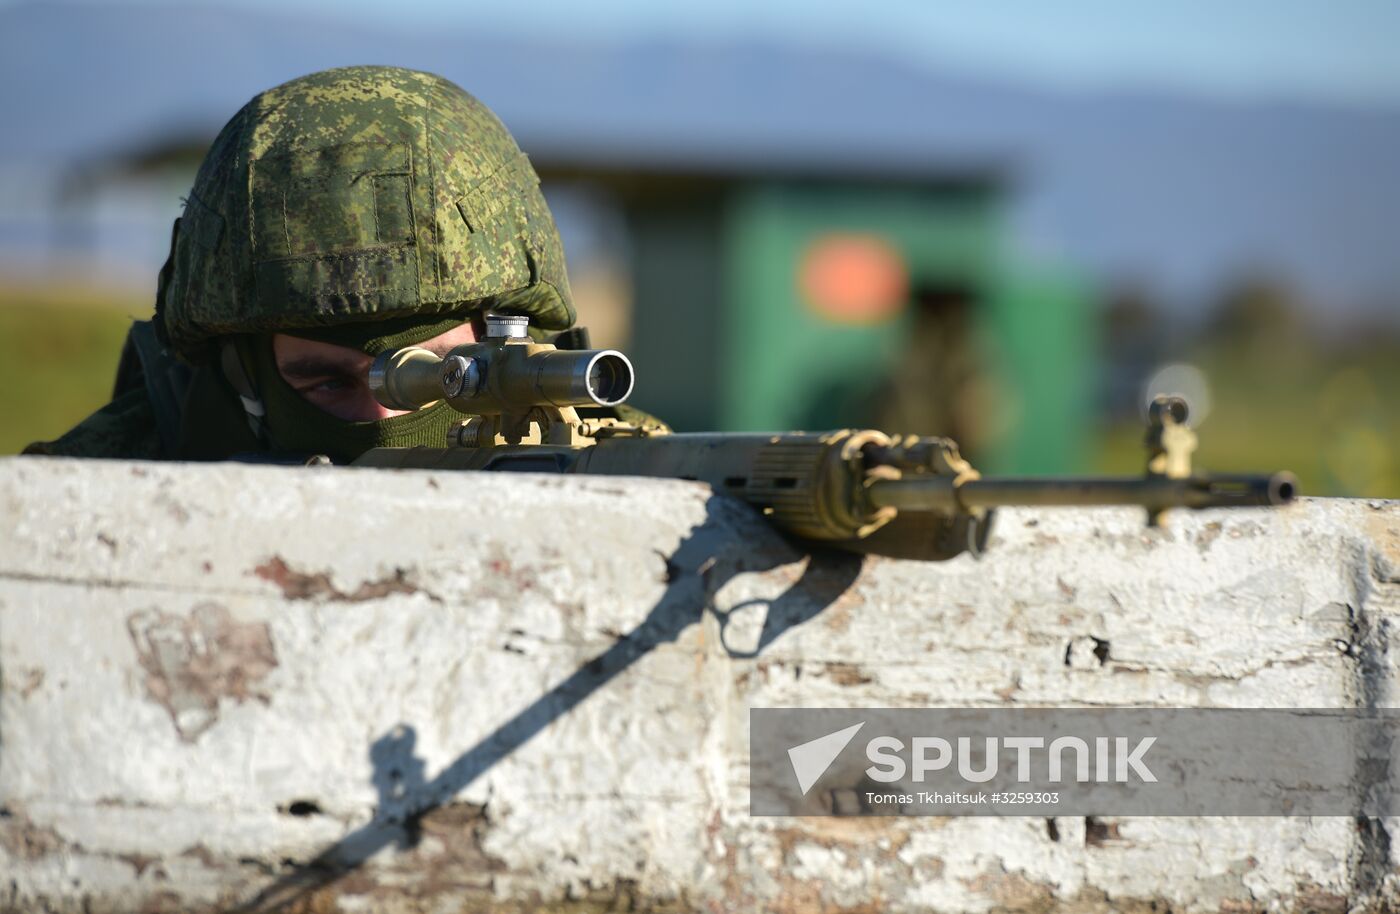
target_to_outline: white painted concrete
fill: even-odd
[[[747,813],[747,710],[750,706],[1097,705],[1328,707],[1396,704],[1387,631],[1400,607],[1400,503],[1311,499],[1281,511],[1177,513],[1163,530],[1147,530],[1136,510],[1003,511],[987,555],[934,564],[801,555],[743,506],[684,482],[11,458],[0,461],[0,910],[182,910],[290,903],[314,911],[525,910],[1110,910],[1154,903],[1186,911],[1339,910],[1388,898],[1389,831],[1341,818],[1287,819],[908,819],[753,819]],[[727,652],[711,609],[738,609],[724,637],[740,653],[756,644],[766,611],[796,621],[752,658]],[[406,824],[401,813],[427,796],[447,804]],[[308,877],[302,865],[321,856],[335,880]]]

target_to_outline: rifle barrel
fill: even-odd
[[[909,476],[896,480],[882,480],[870,484],[869,497],[874,507],[893,507],[908,511],[932,511],[944,513],[1007,506],[1067,506],[1130,505],[1156,509],[1174,507],[1200,508],[1284,505],[1293,500],[1297,491],[1296,479],[1286,472],[1270,475],[1248,476],[1200,476],[1178,479],[1163,477],[1083,478],[983,478],[967,480],[959,484],[949,476]]]

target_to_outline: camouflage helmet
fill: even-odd
[[[410,316],[439,317],[480,307],[526,314],[542,329],[566,329],[575,319],[560,240],[532,168],[504,126],[488,108],[451,82],[431,74],[390,67],[349,67],[311,74],[260,94],[243,107],[221,131],[203,161],[176,228],[157,303],[157,325],[178,352],[196,359],[213,339],[227,335],[325,327]]]

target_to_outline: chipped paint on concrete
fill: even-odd
[[[1380,910],[1394,898],[1393,823],[1332,818],[754,819],[747,815],[748,707],[1078,705],[1340,707],[1396,704],[1390,632],[1400,605],[1400,505],[1312,499],[1286,510],[1174,515],[1163,529],[1145,529],[1136,510],[1001,511],[987,555],[933,564],[799,552],[742,506],[691,483],[388,471],[146,464],[0,459],[0,496],[7,510],[0,571],[0,910],[562,911],[1229,911]]]
[[[394,593],[415,593],[418,589],[407,582],[404,570],[396,567],[392,574],[381,579],[362,582],[351,591],[342,591],[333,584],[327,572],[310,573],[293,569],[279,556],[274,555],[267,561],[251,569],[255,576],[273,583],[280,588],[284,597],[290,600],[323,598],[335,601],[356,602],[379,599]]]
[[[266,703],[271,699],[261,684],[278,664],[266,622],[238,623],[226,607],[214,602],[204,602],[194,606],[188,616],[173,616],[153,607],[129,615],[127,625],[140,667],[145,671],[144,688],[151,699],[165,708],[182,739],[191,742],[217,722],[221,701],[242,702],[255,699]]]
[[[63,839],[51,828],[37,825],[31,820],[23,806],[17,803],[9,803],[0,809],[0,847],[8,858],[22,863],[35,861],[58,853],[64,846]]]

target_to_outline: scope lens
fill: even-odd
[[[613,353],[603,353],[593,359],[588,368],[587,383],[589,395],[602,405],[613,405],[623,402],[630,393],[633,383],[632,368],[625,358]]]

